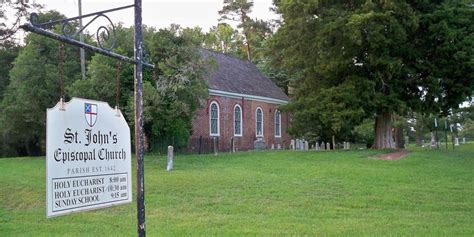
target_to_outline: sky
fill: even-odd
[[[191,27],[200,26],[205,32],[211,27],[217,25],[219,17],[218,12],[223,7],[223,0],[142,0],[143,11],[142,16],[144,24],[158,28],[168,27],[171,23],[175,23],[185,27]],[[78,0],[29,0],[45,6],[44,10],[54,9],[62,13],[68,17],[73,17],[78,15]],[[133,4],[133,0],[116,0],[112,1],[98,0],[82,0],[82,13],[85,14],[117,7]],[[254,0],[254,6],[250,17],[265,20],[275,19],[279,17],[269,9],[272,5],[272,0]],[[134,15],[133,8],[107,14],[114,23],[122,22],[127,26],[133,25],[133,21]]]

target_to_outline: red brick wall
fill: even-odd
[[[288,118],[287,114],[281,113],[281,138],[275,137],[275,111],[279,105],[270,103],[250,100],[216,96],[209,96],[205,106],[197,111],[193,119],[193,129],[191,139],[197,139],[202,136],[202,138],[207,139],[211,137],[209,132],[210,128],[209,116],[210,110],[210,104],[214,101],[218,102],[219,108],[220,134],[218,138],[219,151],[229,151],[231,138],[233,137],[235,146],[237,150],[249,150],[254,149],[254,142],[256,139],[256,111],[257,107],[261,107],[263,114],[263,140],[268,150],[273,143],[276,150],[279,143],[282,148],[289,148],[290,138],[286,131],[288,124]],[[242,131],[243,133],[241,137],[234,137],[234,109],[236,104],[240,105],[242,109]],[[198,148],[191,144],[187,147],[191,150],[197,151]]]

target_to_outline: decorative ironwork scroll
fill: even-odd
[[[39,34],[65,43],[74,45],[98,53],[115,58],[121,61],[137,64],[136,60],[113,52],[112,51],[116,46],[116,37],[115,26],[111,19],[105,14],[107,13],[134,7],[135,4],[125,6],[75,17],[40,23],[39,20],[38,14],[32,13],[30,17],[30,24],[27,24],[20,26],[25,30]],[[94,34],[98,47],[76,40],[80,33],[84,32],[86,28],[90,27],[92,23],[100,18],[105,19],[109,26],[103,25],[98,26]],[[74,21],[84,18],[89,18],[92,17],[83,27],[75,27]],[[61,35],[51,31],[51,30],[55,25],[60,25]],[[146,67],[153,68],[153,64],[146,62],[142,60],[142,64]]]

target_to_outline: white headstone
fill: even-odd
[[[460,145],[459,142],[459,138],[457,137],[455,137],[455,146],[459,146]]]
[[[326,145],[327,150],[331,150],[331,147],[329,141]]]
[[[167,171],[171,171],[173,168],[173,153],[174,149],[173,146],[168,146],[167,163]]]
[[[274,150],[275,148],[273,142],[271,145],[271,150]]]
[[[291,150],[295,150],[295,140],[293,139],[291,139],[290,144],[290,148]]]
[[[350,142],[347,142],[346,145],[348,150],[352,149],[350,147]]]
[[[466,139],[467,138],[463,137],[463,144],[466,144]]]
[[[321,145],[321,150],[326,150],[326,147],[324,142],[322,142]]]
[[[438,144],[436,140],[434,132],[431,132],[431,148],[437,148]]]
[[[277,145],[277,149],[280,150],[281,150],[281,144],[279,142]]]
[[[132,202],[131,181],[132,177],[131,168],[131,153],[130,130],[120,110],[111,108],[106,102],[87,100],[73,97],[69,103],[59,103],[54,107],[47,110],[46,153],[46,203],[47,217],[57,216],[74,212],[100,208]]]

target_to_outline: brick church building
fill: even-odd
[[[188,146],[189,150],[197,152],[203,149],[205,143],[209,149],[209,141],[217,145],[219,151],[230,151],[233,145],[235,150],[251,150],[257,147],[267,149],[289,148],[290,138],[286,131],[288,127],[289,118],[287,114],[282,113],[278,110],[279,106],[288,103],[288,97],[274,82],[262,75],[255,65],[249,61],[207,50],[201,50],[201,54],[205,59],[212,60],[217,67],[210,69],[206,78],[209,88],[209,96],[204,106],[196,111],[193,120],[193,129]]]

